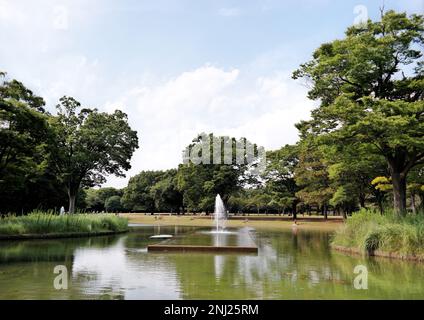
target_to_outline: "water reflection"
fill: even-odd
[[[214,257],[214,261],[215,277],[218,282],[221,278],[223,274],[225,261],[225,257],[224,255],[216,254]],[[225,234],[219,233],[214,233],[212,234],[213,240],[213,245],[216,246],[227,246],[228,244],[226,240],[228,238]]]
[[[200,229],[192,227],[166,227],[142,226],[125,235],[85,239],[11,242],[0,242],[0,299],[79,299],[83,298],[118,299],[292,299],[365,299],[370,298],[415,299],[424,298],[424,265],[399,261],[354,257],[332,252],[329,248],[330,233],[324,232],[307,232],[299,229],[295,235],[290,229],[285,231],[254,230],[247,228],[240,229],[238,233],[208,235],[202,234]],[[148,237],[159,232],[175,235],[173,241],[203,244],[208,241],[213,245],[249,245],[254,241],[259,247],[259,255],[195,253],[186,254],[176,253],[147,253],[146,246],[153,241]],[[56,291],[53,287],[53,267],[59,264],[67,265],[70,276],[69,290]],[[354,276],[353,269],[356,264],[365,264],[369,271],[369,290],[354,290],[352,283]]]

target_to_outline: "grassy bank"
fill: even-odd
[[[345,226],[337,231],[333,240],[333,246],[339,246],[359,252],[402,258],[413,258],[419,260],[424,260],[424,214],[412,215],[408,215],[405,217],[397,217],[393,213],[389,212],[383,215],[373,211],[363,210],[352,215],[347,221]]]
[[[35,211],[30,214],[23,216],[7,216],[0,220],[0,236],[27,235],[66,234],[86,233],[119,232],[128,230],[128,220],[124,218],[109,214],[67,214],[62,216],[48,212]]]
[[[121,214],[119,215],[128,218],[130,223],[136,223],[153,225],[182,226],[211,227],[214,223],[211,218],[196,216],[185,215],[175,216],[163,215],[159,217],[142,214],[132,213],[130,214]],[[262,220],[255,220],[246,216],[244,220],[226,220],[226,227],[245,227],[247,226],[256,228],[273,229],[291,229],[293,221],[276,221],[267,219],[267,217],[262,215]],[[326,221],[321,217],[316,217],[315,221],[305,221],[300,218],[298,220],[298,229],[300,230],[304,229],[311,230],[323,230],[332,231],[343,225],[342,221],[339,219],[335,219],[331,218]]]

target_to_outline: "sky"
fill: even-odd
[[[182,161],[182,151],[198,133],[204,132],[246,138],[270,151],[298,141],[298,133],[293,124],[307,118],[317,102],[308,100],[305,82],[292,80],[291,74],[300,64],[309,60],[313,52],[320,44],[342,37],[347,27],[365,18],[377,19],[380,14],[379,7],[412,13],[424,13],[424,0],[372,0],[368,1],[308,0],[240,0],[236,1],[210,0],[117,0],[0,0],[0,70],[8,72],[8,77],[17,79],[46,100],[46,109],[53,113],[60,97],[64,95],[72,96],[81,102],[84,107],[95,107],[102,111],[111,112],[119,108],[128,114],[130,126],[138,132],[140,148],[134,153],[126,178],[108,177],[105,186],[126,187],[129,178],[144,170],[176,168]]]

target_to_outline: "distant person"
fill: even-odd
[[[296,237],[298,230],[298,226],[297,221],[295,218],[292,225],[292,231],[293,235],[295,235]]]

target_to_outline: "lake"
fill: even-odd
[[[329,244],[333,232],[298,229],[295,233],[291,229],[283,230],[240,228],[237,233],[220,239],[219,245],[243,245],[254,243],[260,248],[258,254],[174,253],[149,253],[146,245],[160,242],[149,237],[158,233],[177,235],[171,242],[181,244],[216,244],[203,234],[208,228],[189,227],[139,226],[133,225],[130,233],[113,236],[71,239],[16,241],[0,242],[0,299],[424,299],[424,264],[420,263],[348,255],[330,250]],[[362,264],[368,269],[368,290],[358,290],[354,288],[354,267]],[[53,272],[56,265],[67,266],[69,282],[67,290],[55,290],[53,283],[58,275]]]

